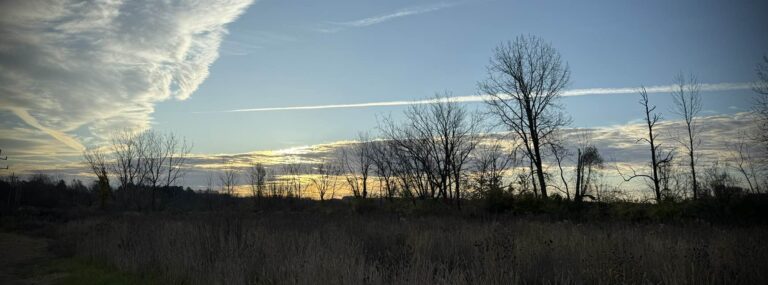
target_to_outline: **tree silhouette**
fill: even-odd
[[[699,131],[696,117],[701,110],[702,106],[701,101],[701,97],[699,93],[700,89],[700,84],[695,76],[691,75],[686,77],[682,74],[678,74],[675,79],[675,89],[672,94],[674,105],[673,111],[684,119],[686,130],[686,135],[684,139],[678,139],[685,149],[688,155],[692,181],[693,193],[693,199],[698,199],[699,195],[699,186],[697,181],[696,168],[696,158],[695,151],[700,143],[698,136]]]
[[[495,50],[488,69],[489,79],[479,84],[480,91],[489,98],[486,102],[490,110],[507,129],[513,132],[522,142],[523,148],[535,171],[538,181],[538,187],[542,197],[547,197],[546,177],[543,167],[542,150],[550,136],[560,128],[568,124],[569,120],[560,112],[561,108],[557,101],[563,89],[569,83],[570,73],[568,65],[562,62],[560,55],[552,46],[536,36],[518,36],[515,41],[501,44]]]
[[[619,173],[626,182],[638,177],[645,178],[651,181],[657,203],[662,201],[661,183],[659,172],[660,168],[672,161],[673,155],[672,151],[663,151],[658,140],[658,132],[654,133],[656,125],[661,119],[661,115],[655,112],[656,106],[650,104],[645,87],[641,87],[640,92],[641,98],[640,103],[644,109],[645,122],[648,129],[648,136],[638,139],[637,142],[643,141],[649,144],[650,150],[652,175],[644,174],[638,174],[635,170],[631,168],[632,176],[625,177],[618,168]]]

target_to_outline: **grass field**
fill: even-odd
[[[735,227],[692,222],[679,224],[599,222],[585,224],[528,217],[405,216],[385,214],[354,215],[299,212],[279,212],[258,214],[217,212],[213,213],[157,214],[125,214],[69,222],[58,230],[58,246],[79,260],[101,263],[136,276],[151,276],[162,283],[183,284],[508,284],[512,283],[599,284],[722,284],[768,284],[768,229],[759,226]]]

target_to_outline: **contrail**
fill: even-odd
[[[30,115],[26,109],[16,108],[10,108],[11,113],[12,112],[23,121],[29,125],[51,136],[66,145],[76,150],[81,151],[86,148],[77,140],[71,137],[63,132],[53,129],[45,127],[39,123],[37,119]]]
[[[304,110],[351,108],[398,106],[436,103],[440,100],[447,100],[453,102],[481,102],[493,98],[488,95],[471,95],[467,96],[460,96],[450,97],[443,99],[427,99],[408,101],[388,101],[361,103],[300,106],[237,109],[220,111],[198,112],[194,113],[219,113],[242,112],[256,112],[279,111]],[[623,88],[601,88],[573,89],[562,92],[562,96],[610,95],[615,94],[633,94],[638,92],[640,88],[634,87],[625,87]],[[752,88],[753,83],[707,83],[701,84],[700,92],[729,91],[747,90]],[[669,93],[675,90],[676,85],[659,85],[646,87],[647,93]]]

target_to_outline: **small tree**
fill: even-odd
[[[104,153],[101,149],[96,148],[85,150],[83,154],[84,158],[92,172],[96,175],[100,201],[100,209],[106,209],[106,203],[111,191],[109,180],[109,172],[108,170],[109,166]]]
[[[740,134],[735,143],[730,144],[728,145],[731,155],[731,159],[733,162],[732,166],[738,173],[742,175],[751,193],[760,193],[761,191],[760,181],[757,180],[762,176],[760,174],[759,163],[753,155],[753,150],[747,143],[746,135]]]
[[[603,168],[603,159],[598,150],[595,146],[589,144],[582,148],[577,149],[576,181],[575,190],[575,195],[574,197],[576,201],[582,201],[584,197],[588,197],[594,200],[596,200],[595,196],[590,195],[589,192],[593,177],[593,172]]]
[[[267,172],[263,164],[259,163],[254,163],[248,170],[248,180],[251,190],[254,201],[262,197],[265,191],[266,180],[266,176]]]
[[[222,171],[219,174],[219,181],[223,191],[227,194],[231,196],[235,194],[235,188],[238,182],[239,178],[239,171],[235,168],[233,162],[225,160],[223,163],[224,167]]]
[[[474,174],[472,179],[479,194],[483,195],[487,195],[495,191],[503,191],[504,187],[504,177],[508,169],[513,166],[516,160],[514,155],[515,151],[506,150],[499,142],[495,142],[489,145],[480,145],[474,155],[472,162],[473,170]]]
[[[330,191],[334,192],[331,195],[330,199],[334,199],[335,190],[337,183],[337,179],[341,172],[341,167],[336,163],[332,161],[325,161],[319,164],[316,168],[316,172],[311,181],[313,185],[316,189],[319,197],[321,201],[325,201],[325,195]]]
[[[0,160],[5,161],[7,161],[8,160],[7,156],[0,156]],[[5,170],[9,169],[9,166],[7,165],[4,167],[0,167],[0,169],[4,169]],[[2,155],[2,149],[0,149],[0,155]]]

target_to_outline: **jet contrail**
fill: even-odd
[[[201,112],[194,113],[219,113],[242,112],[260,112],[275,111],[308,110],[327,109],[377,107],[396,106],[426,104],[431,104],[443,100],[454,102],[481,102],[493,98],[488,95],[470,95],[468,96],[457,96],[440,99],[427,99],[408,101],[389,101],[347,104],[315,105],[309,106],[299,106],[279,107],[236,109],[232,110]],[[626,87],[622,88],[600,88],[574,89],[563,91],[562,96],[606,95],[617,94],[633,94],[639,91],[639,87]],[[747,90],[752,88],[753,83],[706,83],[700,85],[700,91],[705,92],[728,91]],[[675,90],[676,85],[646,86],[647,93],[668,93]]]
[[[85,148],[79,141],[71,137],[65,133],[57,130],[45,127],[39,123],[37,119],[30,115],[26,109],[18,108],[10,108],[11,113],[12,112],[24,122],[29,125],[51,136],[66,145],[78,151],[84,150]]]

